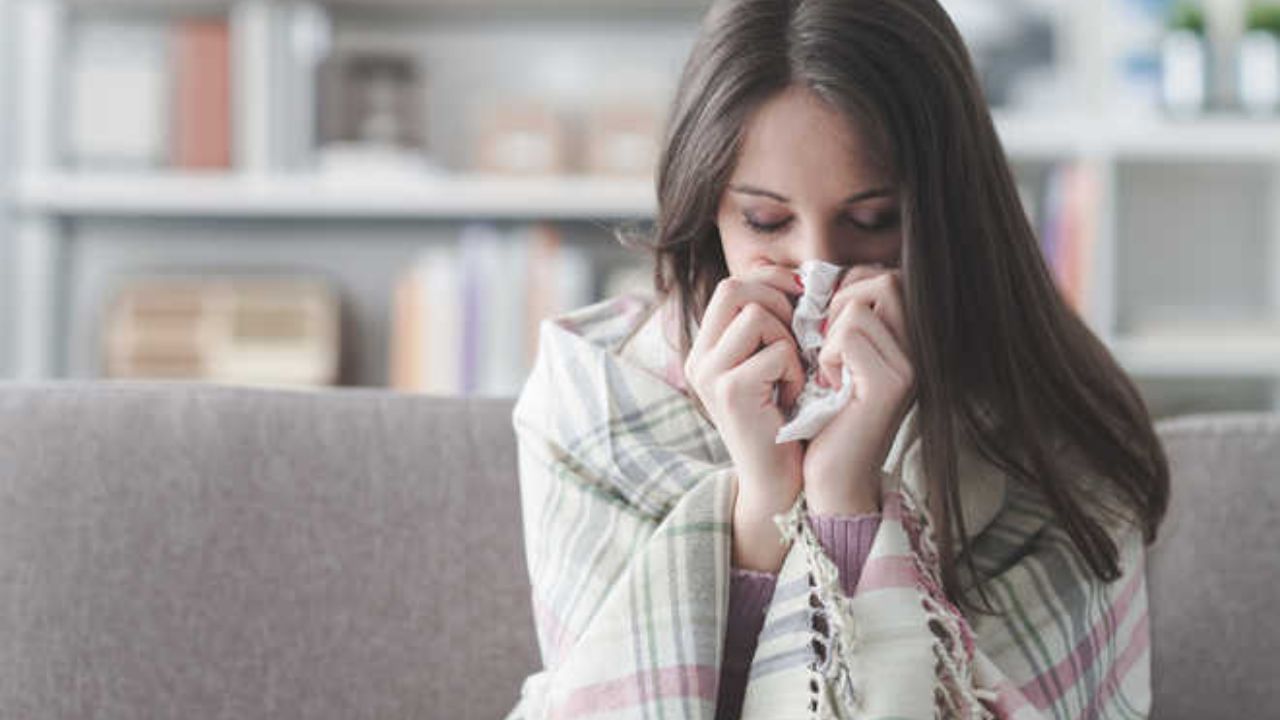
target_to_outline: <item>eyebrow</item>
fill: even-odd
[[[790,199],[777,193],[749,185],[735,184],[728,186],[730,190],[739,193],[769,197],[784,203],[789,203]],[[850,204],[863,200],[892,194],[892,188],[883,187],[863,191],[852,195],[845,199],[841,204]]]

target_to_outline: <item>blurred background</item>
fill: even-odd
[[[407,392],[510,396],[518,392],[536,347],[536,323],[547,315],[621,293],[648,290],[650,259],[617,243],[615,228],[648,228],[654,209],[652,174],[668,102],[706,6],[701,0],[0,0],[0,378],[194,378],[257,385],[390,387]],[[1242,0],[954,0],[944,3],[969,43],[1026,206],[1062,290],[1136,378],[1156,416],[1204,410],[1280,409],[1280,6]]]

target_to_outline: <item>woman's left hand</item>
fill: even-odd
[[[859,264],[847,270],[829,304],[824,343],[818,357],[820,382],[831,388],[840,387],[842,365],[850,367],[853,387],[848,403],[807,445],[803,462],[803,483],[810,513],[849,515],[880,511],[880,469],[915,393],[914,371],[911,365],[900,270]]]

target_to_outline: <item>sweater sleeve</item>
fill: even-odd
[[[736,720],[740,715],[747,678],[761,628],[775,587],[778,574],[732,567],[730,578],[728,619],[718,695],[716,720]],[[855,587],[880,522],[881,514],[874,513],[849,516],[837,515],[818,515],[810,513],[809,520],[820,543],[839,569],[842,587],[848,595]]]
[[[832,515],[818,515],[810,513],[809,519],[814,532],[823,548],[838,568],[842,589],[846,595],[852,595],[859,579],[864,564],[879,526],[881,517],[879,512],[852,516]]]

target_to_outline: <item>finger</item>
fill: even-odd
[[[828,312],[832,313],[848,302],[848,294],[840,293],[846,288],[878,276],[888,271],[878,264],[859,264],[846,269],[836,287],[828,304]]]
[[[849,303],[861,303],[870,307],[885,320],[905,354],[910,354],[910,338],[907,330],[900,270],[890,270],[869,274],[864,271],[860,273],[846,286],[836,292],[828,306],[828,317],[834,317]]]
[[[837,337],[829,328],[826,340],[820,348],[817,358],[817,369],[816,378],[820,386],[830,388],[836,388],[840,377],[844,359],[842,344],[844,339]]]
[[[866,334],[879,354],[883,357],[886,365],[897,373],[901,378],[909,377],[910,362],[901,349],[898,342],[884,320],[866,305],[855,304],[844,314],[850,317],[849,324]]]
[[[838,390],[842,387],[843,375],[843,368],[849,367],[851,380],[863,387],[873,378],[882,377],[887,373],[893,373],[872,343],[869,337],[856,328],[850,328],[834,343],[827,357],[819,357],[820,372],[826,376],[828,387]]]
[[[768,283],[755,278],[767,276],[762,272],[742,277],[728,277],[718,283],[700,324],[690,354],[698,354],[717,345],[721,334],[742,308],[748,303],[754,302],[764,306],[789,326],[794,312],[791,302],[783,292],[772,284],[780,281],[775,270],[768,274]]]
[[[872,388],[880,387],[874,378],[882,378],[893,372],[871,342],[868,336],[856,328],[851,330],[848,341],[842,344],[843,363],[851,369],[850,378],[858,391],[858,397],[866,397]],[[837,372],[834,387],[839,388],[842,378]]]
[[[851,284],[889,272],[895,271],[895,269],[878,262],[872,263],[859,263],[845,269],[842,273],[835,289],[836,292]]]
[[[755,268],[750,271],[748,277],[776,288],[785,295],[798,297],[804,290],[800,275],[797,271],[781,265],[767,265]]]
[[[874,277],[891,269],[881,263],[860,263],[847,268],[842,275],[840,281],[837,285],[837,290],[847,285],[870,277]]]
[[[805,372],[792,340],[776,340],[739,365],[735,371],[744,373],[749,377],[756,378],[765,383],[782,383],[778,402],[785,408],[791,408],[802,389],[805,381]]]
[[[736,316],[722,335],[718,344],[706,353],[702,371],[713,377],[727,372],[757,352],[762,347],[783,339],[792,344],[798,355],[799,350],[788,328],[777,318],[759,304],[749,303]]]
[[[892,372],[887,358],[875,345],[871,336],[863,332],[861,326],[868,323],[869,317],[874,320],[874,313],[864,305],[848,306],[844,311],[837,315],[828,328],[827,339],[819,353],[819,364],[820,372],[829,387],[838,388],[841,380],[841,369],[846,360],[849,348],[858,343],[869,343],[879,364]]]
[[[886,266],[880,263],[872,263],[870,264],[860,264],[849,267],[843,272],[835,289],[837,292],[852,284],[878,277],[885,274],[896,274],[900,277],[902,272],[900,268]]]

